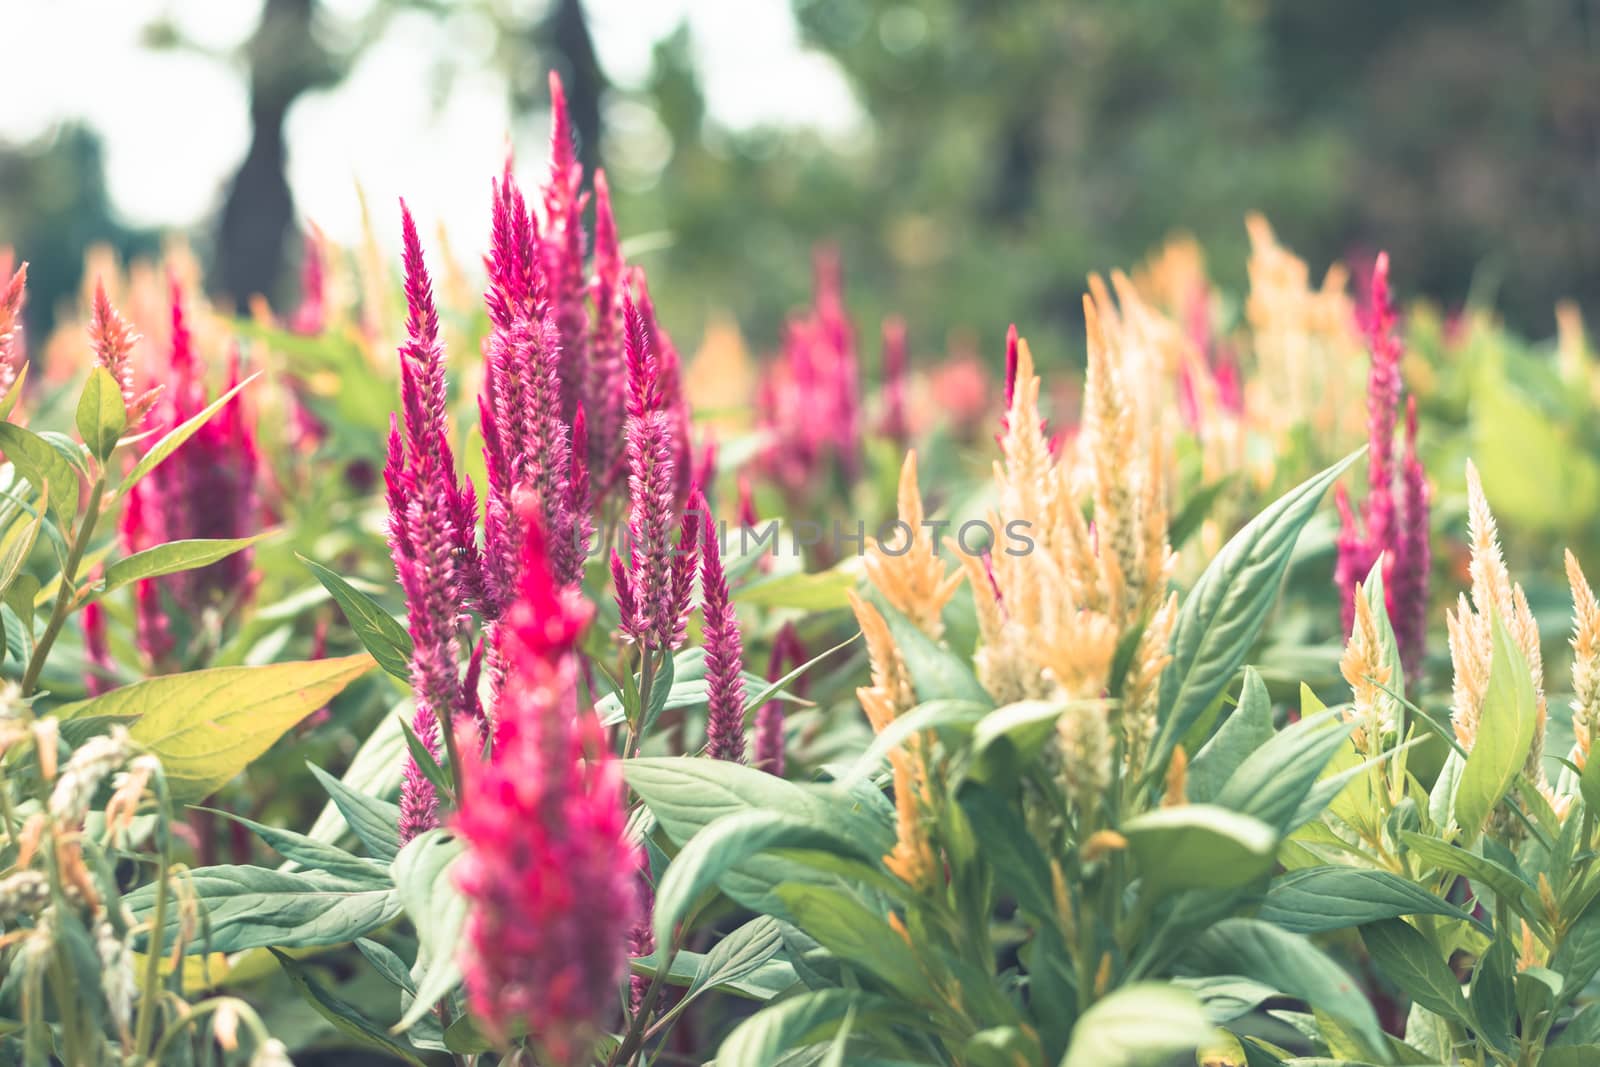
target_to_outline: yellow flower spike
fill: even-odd
[[[1351,634],[1340,664],[1341,673],[1352,688],[1352,703],[1345,720],[1356,724],[1357,745],[1369,757],[1377,754],[1383,733],[1391,725],[1385,721],[1387,699],[1385,689],[1391,680],[1392,668],[1383,662],[1383,648],[1373,611],[1362,582],[1357,582],[1354,598],[1356,615]]]
[[[1521,949],[1517,963],[1518,972],[1540,965],[1536,939],[1526,920],[1521,920]]]
[[[1571,705],[1575,743],[1570,759],[1580,770],[1585,767],[1593,743],[1596,725],[1600,720],[1600,605],[1575,557],[1569,549],[1565,554],[1565,563],[1574,605],[1572,682],[1573,698]]]
[[[1536,723],[1535,738],[1522,772],[1540,789],[1547,785],[1542,766],[1543,742],[1547,708],[1537,623],[1520,586],[1512,582],[1500,548],[1496,524],[1475,467],[1468,461],[1466,470],[1468,493],[1468,527],[1470,547],[1471,599],[1461,595],[1454,616],[1447,615],[1447,631],[1453,666],[1452,720],[1459,740],[1469,748],[1476,734],[1488,682],[1493,643],[1491,619],[1497,614],[1527,663],[1535,690]]]
[[[1174,749],[1168,765],[1165,783],[1165,791],[1160,805],[1165,808],[1176,807],[1187,804],[1186,790],[1188,759],[1186,752],[1182,745],[1178,745]]]
[[[34,720],[32,730],[39,765],[40,775],[47,784],[55,780],[58,770],[58,720],[51,718]]]
[[[1102,956],[1096,972],[1094,983],[1094,994],[1096,998],[1102,997],[1109,990],[1112,976],[1112,958],[1110,953],[1106,952]]]
[[[933,886],[936,869],[935,857],[923,829],[922,810],[926,802],[926,792],[921,759],[902,748],[891,752],[889,757],[893,773],[896,813],[896,843],[891,852],[884,857],[885,867],[909,885],[919,889]]]
[[[900,525],[888,547],[875,542],[866,554],[865,567],[869,579],[890,603],[931,639],[937,641],[943,634],[942,610],[962,581],[960,571],[948,573],[924,524],[925,513],[917,481],[916,454],[914,450],[907,453],[902,467],[898,491],[898,512]]]
[[[1560,907],[1553,889],[1545,873],[1539,872],[1537,883],[1539,899],[1545,915],[1546,921],[1553,925],[1557,923],[1560,918]]]
[[[858,689],[876,733],[880,732],[889,721],[914,705],[915,698],[908,672],[881,613],[872,604],[851,590],[848,596],[867,645],[873,681],[873,687]],[[868,693],[873,706],[867,706]]]
[[[1082,861],[1087,864],[1095,862],[1111,852],[1124,850],[1127,846],[1127,839],[1115,830],[1103,829],[1092,834],[1084,843],[1082,850]]]

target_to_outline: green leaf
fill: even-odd
[[[920,1008],[939,1003],[939,996],[929,982],[916,955],[903,936],[889,924],[886,914],[865,904],[853,894],[836,886],[794,883],[779,887],[777,893],[787,911],[795,917],[795,925],[835,956],[874,977]]]
[[[1251,754],[1269,742],[1274,736],[1271,700],[1264,682],[1254,668],[1246,666],[1238,707],[1223,719],[1217,731],[1192,759],[1188,767],[1187,792],[1190,801],[1211,802],[1223,786]]]
[[[371,597],[353,587],[343,578],[326,567],[303,556],[297,556],[339,605],[357,638],[385,671],[410,684],[410,661],[414,646],[409,633]]]
[[[842,609],[849,607],[848,593],[856,585],[857,577],[851,570],[835,568],[821,572],[797,572],[765,578],[735,587],[732,592],[733,601],[739,605],[794,609],[810,613]]]
[[[746,923],[717,941],[702,959],[685,996],[691,998],[708,989],[714,989],[739,981],[759,970],[782,949],[783,937],[780,923],[772,917],[760,916]]]
[[[1591,1067],[1596,1063],[1600,1063],[1600,1043],[1579,1045],[1563,1045],[1547,1048],[1541,1056],[1538,1062],[1539,1067]]]
[[[745,1067],[777,1063],[782,1054],[796,1047],[825,1040],[835,1032],[841,1022],[853,1009],[860,1010],[888,1002],[856,990],[826,989],[802,994],[777,1003],[758,1012],[737,1026],[720,1045],[714,1063],[716,1067]]]
[[[926,703],[938,700],[955,700],[993,706],[993,700],[977,679],[968,663],[952,651],[933,642],[912,622],[874,591],[871,597],[882,615],[902,657],[919,703]]]
[[[392,866],[394,882],[404,909],[416,929],[419,938],[418,967],[422,976],[417,980],[415,998],[393,1030],[401,1033],[412,1026],[461,981],[457,950],[464,933],[468,908],[467,901],[453,882],[452,866],[464,851],[461,841],[437,828],[420,834],[399,851]]]
[[[392,887],[375,887],[313,872],[285,872],[250,866],[220,866],[196,869],[187,875],[188,888],[207,919],[210,938],[196,936],[184,946],[187,954],[210,952],[230,953],[268,946],[298,948],[349,942],[392,920],[401,910],[398,895]],[[123,897],[126,904],[141,921],[153,918],[154,884],[146,884]],[[168,907],[162,945],[173,946],[185,921],[178,908]]]
[[[970,785],[960,792],[960,802],[970,824],[980,853],[995,869],[997,885],[1016,899],[1019,907],[1038,921],[1056,922],[1056,906],[1048,861],[1037,843],[1000,795],[986,788]]]
[[[42,507],[35,511],[31,521],[24,523],[15,523],[7,532],[0,553],[0,595],[4,595],[22,572],[33,550],[44,519],[44,511]]]
[[[1205,1044],[1216,1032],[1193,994],[1176,987],[1153,984],[1134,984],[1117,990],[1092,1005],[1075,1024],[1070,1045],[1060,1067],[1132,1067],[1139,1064],[1165,1062],[1175,1054]]]
[[[115,378],[104,367],[95,366],[88,376],[76,410],[76,426],[83,441],[97,460],[104,462],[115,448],[127,425],[127,412],[120,388]]]
[[[70,526],[77,510],[80,483],[78,474],[56,448],[39,436],[12,423],[0,421],[0,451],[35,488],[46,495],[46,506],[63,529]]]
[[[1292,724],[1250,755],[1235,771],[1214,799],[1216,804],[1260,819],[1285,835],[1297,827],[1303,803],[1316,785],[1319,776],[1349,735],[1351,726],[1339,720],[1337,711],[1328,711]]]
[[[356,753],[342,778],[336,780],[314,765],[310,769],[331,797],[307,835],[325,843],[336,843],[347,829],[351,830],[376,859],[391,861],[398,850],[398,808],[383,798],[395,795],[402,779],[405,748],[398,713],[381,717],[372,732]]]
[[[242,538],[180,540],[162,544],[115,561],[106,568],[102,594],[110,592],[139,580],[182,572],[207,566],[249,547],[269,535],[264,533]]]
[[[1306,1002],[1333,1017],[1369,1048],[1369,1054],[1380,1054],[1388,1045],[1373,1008],[1358,984],[1307,939],[1254,919],[1233,918],[1222,920],[1193,939],[1181,958],[1182,973],[1202,976],[1230,974],[1253,979]]]
[[[397,805],[359,792],[313,765],[308,763],[309,768],[330,796],[332,803],[355,835],[375,858],[381,860],[392,860],[399,851],[398,827],[399,810]]]
[[[1172,659],[1163,675],[1159,703],[1159,726],[1147,772],[1153,778],[1162,772],[1173,750],[1232,681],[1265,623],[1299,535],[1328,487],[1362,454],[1357,452],[1291,490],[1240,530],[1207,567],[1184,602],[1171,642]]]
[[[1071,710],[1086,712],[1096,708],[1109,708],[1109,702],[1096,700],[1068,701],[1026,700],[1002,706],[987,714],[974,728],[972,745],[973,777],[980,781],[993,782],[1032,764],[1056,734],[1056,726],[1061,716]]]
[[[1428,1010],[1444,1018],[1475,1026],[1473,1014],[1456,976],[1436,949],[1417,931],[1402,920],[1394,919],[1365,925],[1361,929],[1362,940],[1381,972],[1411,998]]]
[[[1174,551],[1181,549],[1191,536],[1202,527],[1217,499],[1238,480],[1238,474],[1228,474],[1198,489],[1189,495],[1182,508],[1169,524],[1168,541]]]
[[[1455,798],[1455,819],[1470,840],[1479,833],[1492,810],[1500,803],[1524,765],[1537,729],[1537,699],[1528,665],[1505,628],[1504,621],[1496,613],[1492,620],[1492,660],[1476,740],[1468,755]]]
[[[203,425],[242,390],[261,375],[258,371],[237,384],[195,415],[168,432],[143,455],[118,488],[115,495],[119,500],[141,480],[180,447]]]
[[[1126,839],[1148,890],[1158,895],[1186,889],[1231,889],[1249,884],[1272,870],[1278,837],[1273,828],[1258,819],[1214,805],[1193,804],[1153,810],[1130,819],[1119,828]]]
[[[413,763],[435,789],[443,796],[449,796],[452,792],[452,786],[436,755],[424,743],[404,716],[398,714],[394,716],[399,723],[405,739],[406,747]]]
[[[891,753],[905,744],[909,739],[926,731],[944,728],[965,732],[991,711],[990,704],[955,700],[939,700],[919,705],[890,722],[874,739],[871,745],[837,780],[842,788],[848,789],[864,781],[880,769]]]
[[[407,1048],[394,1041],[376,1024],[369,1020],[354,1007],[326,989],[312,977],[308,969],[287,954],[271,949],[273,954],[291,983],[319,1014],[336,1028],[362,1045],[376,1049],[416,1067],[426,1067],[425,1063]]]
[[[414,994],[415,987],[408,968],[400,957],[392,950],[386,946],[367,938],[358,938],[354,943],[363,956],[385,979],[405,993]]]
[[[222,809],[200,808],[239,823],[252,831],[284,858],[312,871],[324,873],[355,883],[366,883],[378,888],[389,888],[392,884],[388,869],[381,864],[355,856],[335,846],[316,841],[309,837],[290,830],[269,826]]]
[[[1549,969],[1560,975],[1563,981],[1563,994],[1574,998],[1600,971],[1600,904],[1591,904],[1570,928],[1549,959]]]
[[[862,809],[846,795],[831,787],[802,786],[743,765],[696,757],[650,758],[624,760],[623,773],[629,785],[646,803],[669,838],[682,847],[701,830],[723,816],[758,809],[783,812],[805,822],[834,828],[840,836],[855,841],[859,849],[883,856],[894,844],[891,822],[880,813]],[[769,914],[781,906],[772,889],[796,878],[831,881],[777,855],[758,855],[744,859],[720,876],[718,885],[732,899],[756,911]]]
[[[130,737],[160,758],[175,797],[195,800],[214,791],[266,751],[282,734],[327,702],[373,665],[370,656],[363,654],[348,657],[257,666],[223,667],[151,678],[59,709],[60,718],[87,717],[130,721]]]
[[[17,374],[11,385],[0,400],[0,420],[7,419],[21,397],[31,364],[25,361],[19,369]]]
[[[720,817],[693,835],[667,868],[656,890],[653,917],[656,944],[674,944],[674,927],[684,918],[697,898],[731,869],[760,854],[773,849],[812,849],[821,850],[871,863],[877,858],[863,851],[858,842],[844,835],[838,826],[781,811],[746,810]]]
[[[1256,917],[1297,934],[1316,934],[1349,928],[1380,920],[1420,914],[1440,915],[1469,922],[1473,921],[1469,914],[1395,874],[1379,870],[1323,865],[1294,871],[1273,880]]]
[[[1466,877],[1478,891],[1487,886],[1497,898],[1503,899],[1524,918],[1534,920],[1539,909],[1532,886],[1513,871],[1496,862],[1434,838],[1411,831],[1401,831],[1400,837],[1407,849],[1426,863],[1442,871]]]

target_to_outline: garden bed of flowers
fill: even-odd
[[[1135,270],[1087,280],[1082,353],[1033,353],[1023,324],[982,323],[986,357],[912,355],[915,323],[854,321],[838,257],[818,251],[813,296],[758,363],[724,330],[687,355],[662,328],[643,268],[627,261],[603,175],[582,173],[556,85],[552,153],[537,169],[508,161],[486,206],[482,275],[428,252],[411,209],[373,214],[402,234],[403,259],[308,242],[299,307],[225,314],[204,302],[191,258],[176,245],[157,263],[92,262],[78,320],[24,345],[25,248],[0,255],[0,1062],[24,1064],[990,1065],[1600,1064],[1600,766],[1588,761],[1600,708],[1600,608],[1582,566],[1600,499],[1599,370],[1571,308],[1553,346],[1518,341],[1487,316],[1397,307],[1386,257],[1319,280],[1254,217],[1248,293],[1220,290],[1193,244],[1176,240]]]

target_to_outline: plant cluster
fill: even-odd
[[[0,624],[0,1060],[28,1064],[284,1064],[332,1053],[414,1064],[945,1064],[975,1067],[1129,1064],[1582,1064],[1599,1058],[1600,851],[1600,604],[1570,551],[1571,647],[1552,641],[1557,597],[1516,583],[1490,505],[1509,461],[1491,436],[1481,471],[1455,449],[1509,360],[1532,360],[1483,320],[1437,331],[1424,309],[1403,326],[1383,256],[1353,296],[1341,270],[1321,283],[1254,218],[1250,296],[1237,305],[1210,283],[1195,245],[1175,241],[1138,271],[1088,280],[1084,374],[1053,394],[1026,339],[1009,331],[1000,404],[966,356],[917,370],[905,322],[884,323],[880,389],[870,393],[836,255],[818,253],[816,293],[759,371],[725,331],[682,360],[620,238],[604,175],[582,173],[556,81],[551,162],[536,196],[525,196],[511,160],[493,183],[483,299],[445,249],[429,262],[413,214],[401,204],[401,315],[376,245],[348,256],[312,235],[298,309],[231,320],[199,299],[181,251],[161,271],[103,269],[81,329],[51,341],[48,385],[29,388],[18,321],[27,268],[0,263]],[[1559,437],[1597,393],[1580,323],[1566,311],[1550,394],[1511,395]],[[732,536],[781,519],[857,533],[776,542]],[[1534,509],[1530,545],[1565,529],[1565,511]],[[1570,716],[1550,714],[1556,675],[1570,680]],[[1362,463],[1360,504],[1339,480]],[[1591,471],[1596,449],[1560,461]]]

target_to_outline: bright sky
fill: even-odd
[[[110,194],[117,210],[130,224],[187,226],[210,213],[248,145],[247,97],[238,70],[228,58],[255,28],[261,0],[29,0],[6,5],[6,37],[28,45],[6,49],[6,92],[0,94],[0,141],[32,140],[66,118],[83,118],[104,137]],[[547,128],[542,119],[512,126],[502,84],[487,64],[460,61],[491,43],[487,26],[462,13],[444,31],[427,15],[400,16],[337,88],[301,97],[288,117],[289,175],[300,211],[342,242],[359,234],[358,182],[378,211],[403,194],[421,219],[441,220],[464,249],[477,247],[484,231],[488,181],[499,170],[509,133],[524,160],[542,159]],[[861,114],[843,77],[829,59],[803,48],[787,0],[585,0],[602,65],[613,80],[627,86],[644,76],[654,42],[688,20],[713,122],[735,130],[763,124],[810,125],[843,137],[860,129]],[[164,17],[178,24],[188,38],[219,55],[147,50],[139,44],[145,27]],[[623,109],[611,127],[638,131],[636,157],[649,160],[651,117]],[[448,47],[460,70],[444,100],[435,100],[432,73]],[[373,0],[322,0],[322,6],[339,17],[359,18]],[[507,0],[513,6],[541,8],[536,0]]]

